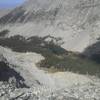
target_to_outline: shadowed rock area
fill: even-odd
[[[18,73],[13,69],[11,67],[10,68],[8,64],[2,61],[0,61],[0,81],[2,81],[9,82],[9,81],[14,83],[17,88],[20,88],[27,87],[24,83],[24,78],[20,76],[20,73]]]
[[[94,61],[97,61],[95,62],[100,63],[100,40],[98,38],[98,40],[99,41],[94,44],[90,46],[85,49],[84,54],[88,56],[88,57]]]

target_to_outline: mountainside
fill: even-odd
[[[8,14],[12,9],[0,9],[0,18]]]
[[[100,0],[26,0],[24,4],[14,9],[5,15],[0,18],[0,100],[100,100],[100,41]]]
[[[5,23],[9,22],[7,23],[20,22],[25,22],[37,20],[40,20],[40,23],[43,19],[44,21],[46,20],[50,21],[52,20],[56,21],[59,20],[64,21],[69,25],[73,25],[71,26],[75,25],[85,28],[85,24],[92,24],[97,21],[100,17],[100,13],[99,8],[100,10],[100,4],[99,0],[65,0],[67,1],[63,0],[41,0],[43,1],[39,0],[28,0],[20,7],[18,7],[11,12],[5,16],[1,18],[0,22],[2,23],[0,24]]]
[[[56,0],[27,0],[22,6],[18,7],[5,16],[4,15],[1,19],[0,18],[1,30],[5,29],[9,29],[10,30],[9,35],[10,36],[18,34],[22,35],[26,37],[35,36],[33,35],[42,36],[50,35],[56,37],[61,37],[65,43],[61,46],[68,50],[81,52],[88,46],[96,42],[97,39],[100,35],[100,23],[99,25],[100,19],[100,4],[99,0]]]

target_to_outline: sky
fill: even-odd
[[[0,0],[0,8],[10,8],[15,7],[22,4],[25,0]]]

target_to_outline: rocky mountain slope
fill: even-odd
[[[58,0],[43,0],[41,3],[41,0],[27,0],[23,5],[15,9],[5,16],[4,15],[1,19],[0,18],[1,30],[8,29],[9,29],[9,36],[15,35],[18,34],[22,35],[26,37],[35,36],[35,35],[40,36],[45,36],[49,34],[52,36],[57,37],[61,37],[65,43],[61,46],[68,50],[81,52],[88,46],[96,42],[97,39],[100,35],[100,27],[99,23],[100,17],[100,11],[99,0],[62,0],[64,1],[60,0],[58,3]],[[5,28],[4,26],[5,24]]]
[[[46,89],[42,87],[41,89],[41,87],[35,88],[37,87],[32,87],[29,89],[25,88],[21,89],[21,88],[18,89],[14,87],[11,83],[0,83],[0,96],[1,100],[95,100],[93,99],[98,100],[100,99],[100,86],[98,81],[95,81],[95,84],[87,83],[89,84],[79,85],[75,85],[69,88],[66,88],[62,90],[58,90],[54,92],[50,92],[50,90]]]
[[[99,48],[100,26],[100,1],[98,0],[39,0],[27,0],[24,4],[16,8],[7,14],[0,18],[0,100],[100,100],[100,73],[99,52]]]
[[[24,53],[13,52],[12,50],[1,47],[0,48],[0,69],[2,69],[3,67],[2,65],[6,65],[4,67],[5,69],[7,69],[7,66],[13,69],[13,71],[10,71],[10,72],[5,70],[4,73],[7,73],[8,72],[8,77],[11,73],[13,75],[9,77],[8,80],[3,81],[2,79],[0,82],[0,99],[3,100],[67,100],[85,100],[83,99],[92,100],[99,100],[100,98],[100,90],[99,92],[100,86],[100,79],[98,78],[85,75],[76,74],[69,72],[63,72],[49,73],[43,70],[40,70],[36,65],[37,62],[43,59],[45,59],[39,54],[34,53],[30,52]],[[14,72],[18,74],[22,78],[16,77],[14,76]],[[22,80],[20,82],[23,84],[19,84],[18,81],[16,81],[20,79]],[[2,76],[3,80],[6,76],[6,74]],[[1,71],[0,73],[1,75]],[[18,84],[20,85],[17,85]]]

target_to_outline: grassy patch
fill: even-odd
[[[46,57],[46,59],[42,61],[41,60],[40,67],[44,67],[43,68],[45,67],[49,69],[50,70],[51,68],[53,72],[53,70],[58,71],[58,70],[63,71],[71,71],[77,73],[83,74],[96,75],[100,76],[100,64],[97,64],[97,63],[90,60],[86,58],[83,58],[77,55],[73,55],[74,54],[70,55],[65,55],[59,58],[59,57],[55,55],[51,56],[53,55]]]
[[[18,36],[13,36],[13,37],[0,39],[0,45],[2,45],[2,46],[11,48],[13,51],[22,52],[34,52],[42,54],[45,58],[46,59],[42,61],[37,65],[41,68],[43,68],[50,71],[50,72],[61,71],[70,71],[82,74],[85,74],[96,75],[100,76],[100,64],[97,63],[85,57],[80,54],[78,54],[71,52],[67,51],[60,46],[59,43],[59,39],[49,36],[43,37],[36,37],[38,36],[31,37],[27,39],[24,38],[24,37],[17,35]],[[48,40],[48,38],[52,39],[50,41],[46,41],[47,38]]]

